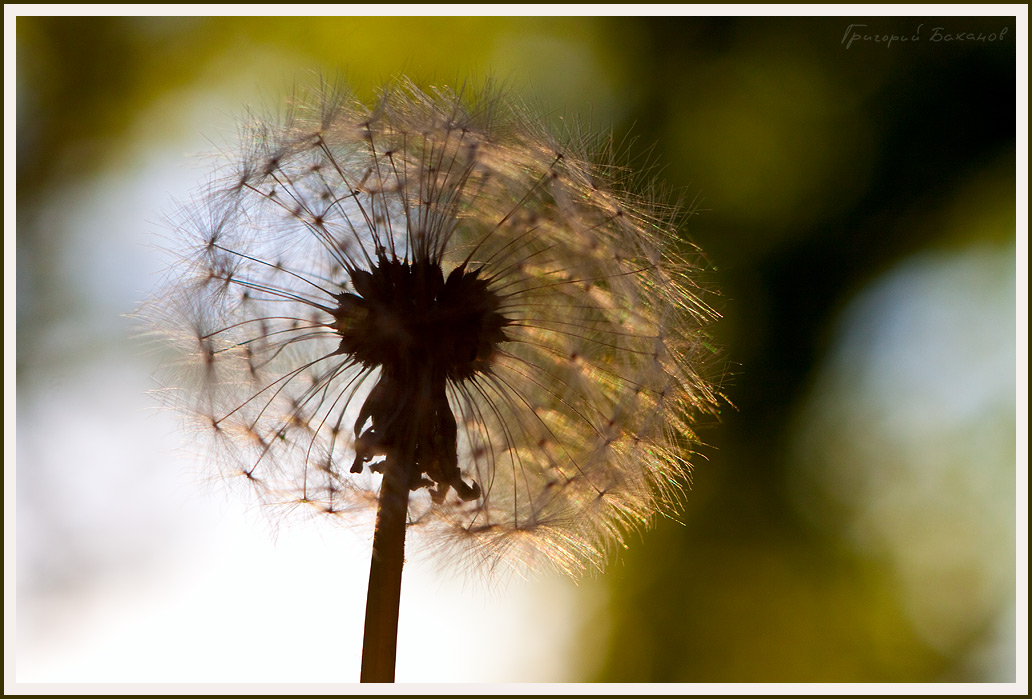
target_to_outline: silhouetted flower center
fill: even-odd
[[[368,396],[355,423],[356,457],[351,472],[360,472],[364,464],[383,455],[384,461],[370,464],[370,469],[380,472],[388,459],[409,465],[410,488],[429,487],[435,500],[442,500],[452,487],[464,501],[479,497],[480,487],[462,482],[457,461],[457,426],[446,395],[447,382],[461,382],[490,370],[490,360],[498,344],[507,340],[504,329],[511,322],[498,311],[502,302],[476,270],[468,270],[464,264],[452,270],[446,280],[439,264],[428,260],[404,261],[380,253],[372,270],[356,269],[350,274],[355,293],[344,292],[337,295],[334,328],[341,337],[338,353],[349,355],[368,368],[380,367],[380,378]]]
[[[445,279],[440,265],[429,261],[404,262],[381,255],[376,266],[370,270],[356,269],[350,274],[355,293],[339,293],[334,326],[341,337],[340,352],[348,354],[367,367],[380,367],[383,373],[413,379],[423,374],[442,379],[461,381],[487,369],[495,347],[507,339],[503,329],[509,322],[499,311],[500,298],[488,288],[489,281],[479,278],[479,271],[457,266]]]

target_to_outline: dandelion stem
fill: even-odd
[[[361,673],[361,682],[394,682],[395,672],[400,597],[409,492],[409,465],[411,458],[406,459],[388,459],[384,464],[384,475],[381,487],[373,544],[367,600]]]

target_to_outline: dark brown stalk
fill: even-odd
[[[389,458],[384,465],[384,473],[379,499],[377,519],[373,544],[367,600],[361,673],[361,682],[394,682],[396,660],[397,636],[409,490],[409,475],[406,460]]]

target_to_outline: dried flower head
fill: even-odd
[[[694,285],[697,269],[677,236],[678,211],[626,191],[626,173],[613,165],[605,147],[590,149],[582,137],[555,138],[537,121],[497,94],[426,93],[404,81],[386,90],[371,110],[341,89],[322,89],[296,99],[285,118],[246,124],[242,149],[176,226],[190,248],[157,302],[164,327],[177,331],[189,357],[178,380],[178,401],[212,437],[219,463],[251,484],[270,503],[310,505],[336,515],[375,504],[387,464],[395,463],[407,496],[407,524],[475,544],[466,550],[493,562],[503,553],[524,560],[538,551],[567,573],[601,563],[609,545],[675,502],[686,473],[692,414],[709,409],[715,399],[699,368],[706,355],[703,330],[713,316]]]

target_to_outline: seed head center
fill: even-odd
[[[367,368],[380,368],[380,377],[363,404],[355,424],[355,460],[351,470],[360,473],[367,463],[372,471],[382,471],[392,462],[405,469],[410,490],[428,488],[434,501],[442,501],[452,488],[463,501],[480,497],[479,486],[464,482],[458,464],[456,445],[457,426],[446,392],[447,382],[460,382],[490,369],[490,361],[498,344],[507,340],[504,329],[510,322],[499,312],[500,297],[489,289],[489,282],[462,265],[452,270],[446,280],[439,264],[427,260],[403,261],[380,254],[376,265],[369,270],[357,269],[350,274],[355,293],[338,293],[333,326],[341,338],[339,352],[349,354]]]
[[[499,312],[500,298],[488,288],[489,282],[479,277],[480,270],[468,270],[464,264],[452,270],[446,279],[439,264],[426,260],[407,262],[380,255],[377,265],[369,270],[357,269],[350,274],[355,293],[345,292],[337,295],[334,327],[341,338],[340,350],[351,355],[367,367],[380,367],[384,373],[415,379],[421,377],[461,381],[488,370],[497,345],[507,340],[504,329],[510,322]]]

